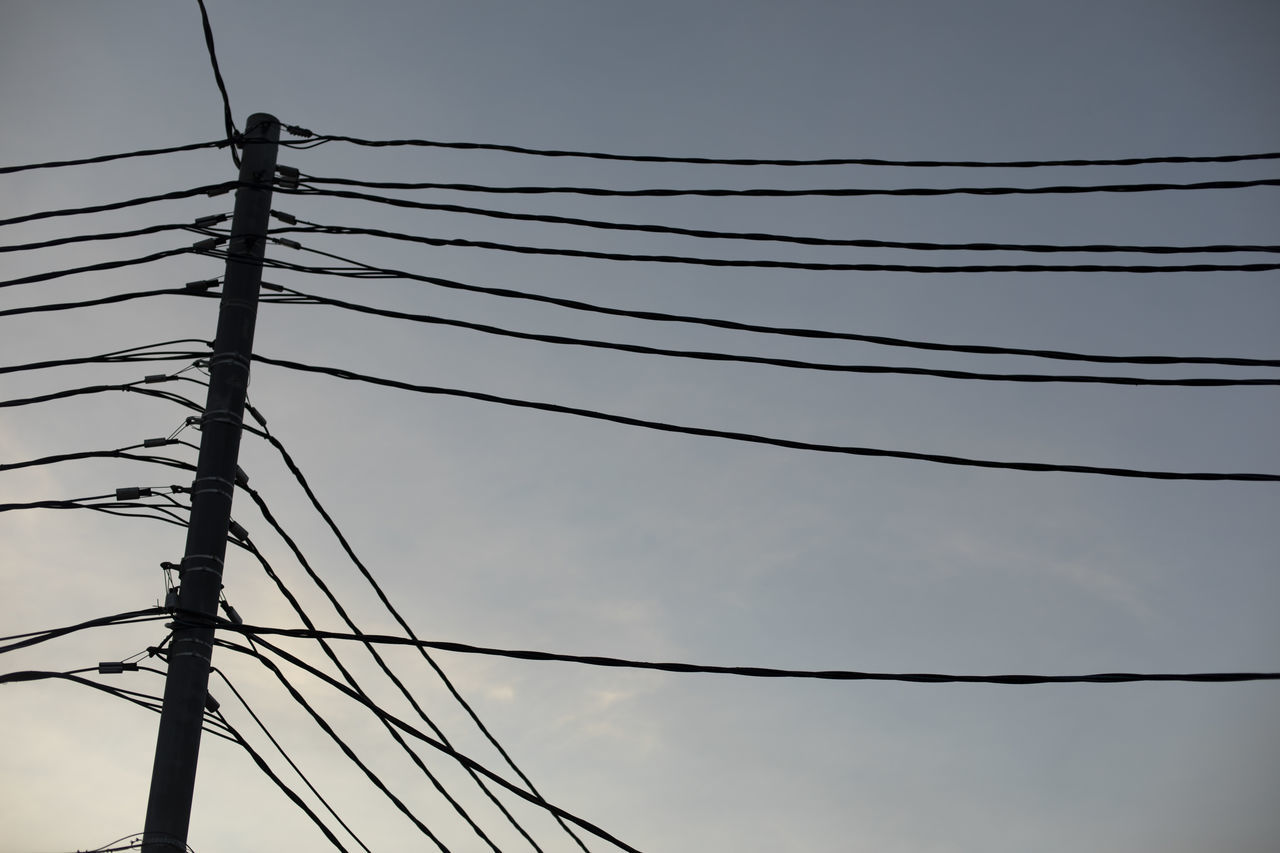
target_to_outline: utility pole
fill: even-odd
[[[214,348],[209,364],[210,378],[206,406],[201,421],[202,433],[184,556],[180,568],[179,610],[212,618],[217,613],[236,472],[277,155],[280,126],[275,116],[258,113],[248,118]],[[185,852],[211,663],[214,632],[211,627],[178,627],[173,632],[142,845],[144,853]]]

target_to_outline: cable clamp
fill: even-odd
[[[140,666],[136,663],[130,663],[129,662],[100,662],[98,665],[98,674],[119,674],[128,671],[138,671]]]
[[[281,211],[274,210],[271,210],[271,215],[277,219],[287,224],[296,225],[298,221],[294,215]]]
[[[226,193],[230,191],[234,184],[226,184],[222,185],[211,187],[205,191],[205,195],[211,197],[215,197]]]
[[[207,411],[198,419],[202,425],[208,422],[216,422],[229,424],[238,427],[242,425],[242,418],[229,410],[219,410]]]
[[[190,493],[194,496],[204,494],[213,493],[226,498],[230,501],[234,492],[234,485],[233,481],[214,476],[204,476],[193,481]],[[210,481],[214,486],[203,487],[199,484]]]
[[[276,292],[280,292],[284,290],[284,286],[265,281],[261,281],[260,286],[262,289]]]
[[[240,367],[246,371],[250,369],[251,360],[242,354],[231,352],[226,352],[222,353],[216,353],[208,358],[206,364],[210,367],[215,367],[220,365],[229,364]]]
[[[220,279],[215,278],[188,282],[184,285],[184,289],[191,291],[205,291],[216,287],[220,285]]]
[[[210,215],[198,218],[193,223],[193,227],[210,227],[226,220],[228,215],[224,213]]]
[[[212,237],[199,241],[192,245],[192,251],[206,251],[214,249],[225,239],[221,237]]]
[[[311,137],[315,135],[311,130],[295,125],[284,125],[284,129],[292,135],[305,138]]]
[[[152,448],[166,446],[177,443],[175,439],[167,438],[149,438],[143,440],[143,448]]]
[[[250,539],[246,529],[233,519],[229,519],[228,532],[237,539],[246,542]]]
[[[184,556],[179,569],[180,576],[190,572],[210,572],[220,579],[222,575],[223,560],[218,556],[206,554],[193,554]],[[192,565],[193,560],[206,560],[217,565]]]
[[[123,487],[115,489],[116,501],[125,501],[136,500],[145,497],[149,497],[153,495],[153,490],[149,487]]]
[[[152,384],[164,382],[172,380],[174,377],[167,374],[152,374],[144,377],[143,384]]]
[[[297,168],[281,165],[277,165],[276,172],[280,179],[277,184],[282,188],[289,189],[297,189],[299,185],[300,172]]]
[[[301,250],[302,246],[300,242],[290,239],[277,237],[273,237],[272,241],[280,245],[297,250]]]

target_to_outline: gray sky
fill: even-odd
[[[250,396],[419,637],[489,646],[732,665],[971,674],[1277,670],[1276,484],[1175,482],[980,469],[822,454],[665,433],[449,397],[416,395],[257,365]],[[374,3],[209,2],[236,123],[259,110],[324,134],[505,143],[540,148],[722,157],[1012,160],[1277,151],[1275,5],[1267,3]],[[619,671],[439,653],[438,661],[546,798],[646,851],[1269,851],[1280,836],[1280,692],[1274,683],[1010,686],[811,682]],[[1272,389],[1032,385],[806,371],[556,346],[307,306],[264,305],[257,327],[260,353],[414,382],[793,440],[991,459],[1167,470],[1280,472],[1279,411]],[[300,234],[303,244],[384,267],[616,307],[922,340],[1108,354],[1277,358],[1277,273],[1102,274],[834,272],[617,262]],[[217,139],[223,120],[194,2],[8,2],[0,12],[0,165]],[[667,199],[400,193],[423,201],[692,228],[932,242],[1275,244],[1276,188],[1221,191],[1030,196]],[[157,717],[72,683],[5,684],[0,703],[0,852],[86,849],[142,828]],[[1275,178],[1273,163],[1038,169],[783,168],[621,163],[430,149],[370,149],[334,144],[279,156],[308,174],[376,180],[619,187],[793,187],[1025,186]],[[784,338],[591,314],[410,282],[327,278],[270,270],[267,280],[362,303],[544,334],[801,360],[998,372],[1264,377],[1275,371],[1213,366],[1086,365]],[[158,562],[181,557],[180,528],[86,512],[0,513],[0,622],[19,633],[153,605],[165,592]],[[611,252],[844,263],[1268,263],[1275,255],[1045,255],[822,248],[603,231],[399,209],[350,200],[277,196],[274,207],[314,221],[439,237]],[[430,846],[347,761],[259,664],[221,651],[215,660],[357,834],[376,851]],[[214,303],[170,297],[0,319],[0,364],[13,365],[213,333]],[[325,840],[233,744],[205,737],[190,839],[197,853],[325,845]],[[235,178],[227,151],[202,152],[0,176],[0,218],[166,192]],[[104,395],[3,410],[0,462],[126,445],[174,431],[186,413],[160,401]],[[246,438],[241,462],[266,501],[365,631],[396,631],[269,445]],[[364,711],[301,673],[290,678],[453,851],[484,847]],[[4,472],[0,502],[69,498],[181,481],[182,473],[137,463],[87,461]],[[4,308],[161,287],[222,274],[217,260],[186,257],[2,290]],[[77,668],[138,653],[164,636],[156,624],[98,629],[6,655],[0,670]],[[232,208],[228,195],[4,227],[0,245],[188,220]],[[189,234],[0,254],[1,279],[184,246]],[[511,775],[414,653],[386,655],[458,749]],[[0,375],[0,400],[135,378],[169,367],[91,365]],[[255,562],[235,552],[224,577],[227,597],[251,624],[300,624]],[[323,628],[343,626],[244,495],[234,513]],[[424,750],[423,757],[503,850],[529,849],[450,761]],[[408,718],[408,705],[354,648],[345,655],[373,698]],[[573,844],[537,809],[512,801],[511,809],[548,852]],[[300,790],[229,690],[211,684],[227,715]],[[160,676],[136,672],[111,683],[158,695]],[[307,264],[315,257],[273,246],[268,256]],[[301,641],[285,644],[321,666],[320,653]]]

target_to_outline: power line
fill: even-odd
[[[451,212],[507,220],[569,225],[588,228],[677,235],[705,239],[721,239],[772,242],[819,246],[904,249],[918,251],[1013,251],[1040,253],[1077,252],[1105,253],[1112,252],[1161,254],[1250,252],[1269,253],[1280,252],[1280,245],[1238,245],[1218,244],[1191,246],[1090,244],[1073,245],[1000,243],[984,242],[954,243],[900,241],[860,238],[833,238],[753,232],[737,232],[688,228],[664,225],[608,221],[544,214],[533,214],[437,203],[414,202],[383,196],[354,192],[317,190],[313,193],[301,192],[296,195],[324,195],[443,212]],[[307,178],[310,183],[328,182],[378,186],[384,184],[333,179]],[[278,219],[293,224],[296,217],[272,211]],[[440,185],[448,189],[470,185]]]
[[[368,147],[423,147],[462,150],[486,150],[546,157],[591,159],[640,162],[754,166],[822,166],[855,165],[923,168],[944,167],[971,168],[1028,168],[1066,166],[1122,166],[1152,164],[1221,163],[1280,159],[1280,152],[1221,155],[1170,155],[1101,159],[1016,160],[1000,161],[956,160],[905,160],[869,158],[764,159],[650,155],[633,155],[599,152],[534,148],[504,144],[467,142],[450,142],[420,139],[389,139],[379,140],[340,135],[318,134],[297,126],[285,126],[294,135],[308,137],[306,145],[340,142]]]
[[[163,259],[193,252],[194,246],[185,246],[180,248],[165,250],[134,258],[103,262],[21,277],[0,282],[0,287],[7,287],[47,281],[88,272],[97,272],[147,264]]]
[[[257,491],[244,483],[239,486],[253,499],[264,519],[285,543],[309,577],[326,597],[339,615],[352,631],[359,631],[340,602],[314,570],[294,540],[284,530]],[[407,744],[396,729],[380,719],[391,736],[456,812],[492,850],[498,851],[497,846]],[[242,537],[244,546],[254,555],[303,623],[312,629],[315,625],[297,599],[274,570],[260,551],[247,537]],[[372,646],[366,647],[385,675],[392,681],[418,714],[441,739],[445,740],[441,732],[429,718],[401,681]],[[364,697],[368,695],[329,645],[321,640],[321,649],[338,669],[343,678],[352,689]],[[538,847],[514,818],[499,804],[503,813],[534,847]],[[488,794],[488,790],[481,784],[481,788]],[[490,793],[490,799],[497,803]]]
[[[498,186],[425,182],[380,182],[352,179],[307,177],[309,182],[408,190],[429,189],[505,194],[563,194],[605,197],[802,197],[935,196],[964,195],[988,196],[1117,193],[1125,194],[1172,191],[1226,190],[1280,186],[1280,179],[1266,179],[1177,183],[1151,183],[1084,185],[1060,185],[1025,187],[1001,186],[868,188],[850,187],[790,189],[786,188],[657,188],[627,189],[569,186]],[[315,194],[349,197],[337,191],[311,190]],[[282,188],[283,192],[303,194],[307,192]]]
[[[339,632],[240,625],[217,619],[217,627],[256,637],[265,635],[312,639],[320,638],[378,644],[409,646],[417,645],[444,651],[528,660],[568,662],[603,667],[654,670],[677,673],[720,674],[759,678],[788,678],[851,681],[890,681],[924,683],[972,683],[1018,685],[1069,683],[1192,682],[1221,683],[1280,679],[1280,672],[1129,673],[1113,672],[1082,675],[967,675],[924,673],[894,673],[845,670],[808,670],[641,661],[602,656],[570,655],[539,651],[490,648],[451,642],[414,640],[392,635],[345,634]]]
[[[280,648],[260,638],[255,642],[278,657],[307,672],[355,701],[359,702],[407,734],[452,757],[460,763],[468,766],[523,799],[580,827],[590,833],[630,853],[641,852],[597,826],[511,783],[477,762],[436,740],[396,717],[327,674]],[[293,692],[278,666],[255,648],[249,648],[217,638],[214,644],[255,658],[265,665]]]
[[[246,401],[246,410],[261,424],[261,429],[246,428],[270,443],[277,451],[314,508],[326,523],[351,561],[370,586],[383,605],[409,637],[416,639],[415,633],[361,559],[357,555],[338,525],[320,501],[302,471],[280,440],[268,430],[266,420],[256,408]],[[539,799],[544,799],[534,784],[483,722],[431,655],[421,646],[418,651],[449,692],[471,719],[479,730],[531,793]],[[585,853],[589,852],[583,841],[561,817],[553,813],[553,818]],[[450,745],[442,733],[437,730],[442,742]]]
[[[226,86],[221,73],[216,52],[213,33],[204,0],[197,0],[201,17],[205,41],[216,84],[222,99],[226,137],[233,160],[236,168],[240,168],[240,160],[234,144],[240,135],[235,126]]]
[[[0,174],[9,174],[33,170],[96,164],[124,159],[153,156],[212,148],[224,147],[230,144],[227,138],[212,141],[193,143],[159,148],[143,149],[126,152],[92,156],[84,158],[10,166],[0,166]]]
[[[0,227],[45,219],[104,212],[151,204],[156,202],[189,198],[201,195],[216,196],[227,192],[240,186],[237,180],[224,182],[147,196],[136,197],[125,200],[76,208],[67,208],[36,212],[0,220]]]
[[[461,328],[499,336],[559,345],[569,345],[667,357],[710,361],[760,364],[794,369],[861,374],[886,374],[926,376],[951,379],[1029,383],[1070,383],[1150,386],[1214,387],[1249,385],[1280,386],[1280,378],[1242,379],[1189,378],[1185,379],[1156,379],[1139,377],[1051,374],[1002,374],[942,369],[873,365],[834,364],[801,360],[713,352],[676,350],[639,345],[516,331],[483,324],[381,308],[305,293],[292,288],[283,288],[283,292],[305,298],[282,304],[303,305],[310,303],[335,307],[356,312],[421,323]]]
[[[159,607],[152,607],[95,618],[67,626],[22,633],[0,637],[0,643],[8,644],[0,647],[0,654],[35,645],[85,630],[119,624],[129,624],[169,619],[169,612]]]
[[[271,733],[246,700],[222,670],[212,666],[210,670],[218,675],[267,738],[307,787],[335,819],[366,853],[373,852],[347,824],[326,799],[316,788]],[[266,762],[260,762],[260,766]]]
[[[1162,364],[1208,364],[1228,366],[1280,367],[1280,359],[1257,359],[1226,357],[1129,355],[1100,355],[1041,349],[929,342],[858,333],[761,325],[716,318],[619,308],[505,288],[489,287],[371,265],[339,255],[302,246],[303,251],[341,261],[352,268],[313,267],[277,260],[267,262],[270,266],[304,273],[345,277],[400,279],[422,282],[445,288],[554,305],[572,310],[658,322],[700,325],[761,334],[818,339],[854,341],[886,346],[937,351],[992,355],[1011,355],[1095,363]],[[264,285],[269,288],[279,285]]]
[[[855,446],[833,445],[770,437],[740,432],[685,426],[543,402],[524,400],[477,392],[424,385],[377,377],[338,368],[306,364],[254,354],[254,360],[288,369],[321,374],[419,393],[457,397],[609,422],[666,432],[694,435],[800,450],[858,456],[893,458],[969,467],[1040,472],[1080,473],[1130,478],[1169,480],[1280,482],[1280,474],[1255,473],[1184,472],[1054,463],[997,461],[948,455]]]
[[[786,269],[813,271],[900,272],[936,274],[953,273],[1038,273],[1042,272],[1121,273],[1254,272],[1280,270],[1280,263],[1148,265],[1097,264],[1032,264],[942,265],[865,263],[824,263],[766,259],[713,258],[655,254],[636,254],[560,248],[537,247],[457,238],[437,238],[366,227],[336,226],[309,223],[305,226],[273,229],[272,234],[307,233],[334,235],[361,235],[442,247],[467,247],[531,255],[546,255],[629,262],[660,263],[724,267]]]
[[[188,230],[205,233],[197,229],[216,224],[226,218],[225,214],[200,219],[193,223],[175,223],[154,225],[126,231],[70,236],[20,244],[0,246],[0,253],[35,250],[83,242],[116,240],[177,230]]]

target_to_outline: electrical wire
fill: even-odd
[[[928,342],[858,333],[761,325],[714,318],[617,308],[523,291],[469,284],[453,280],[371,265],[343,256],[307,247],[300,247],[301,251],[330,258],[350,265],[350,269],[311,267],[273,259],[267,259],[267,266],[304,273],[345,277],[399,279],[422,282],[445,288],[554,305],[572,310],[658,322],[700,325],[761,334],[819,339],[854,341],[886,346],[936,351],[996,355],[1011,355],[1095,363],[1154,364],[1208,364],[1230,366],[1280,367],[1280,359],[1259,359],[1224,357],[1125,355],[1099,355],[1040,349]]]
[[[418,645],[439,650],[525,660],[566,662],[602,667],[654,670],[677,673],[720,674],[759,678],[788,678],[851,681],[891,681],[925,683],[973,683],[1015,685],[1066,683],[1196,682],[1203,683],[1222,683],[1267,680],[1280,680],[1280,672],[1131,673],[1111,672],[1083,675],[965,675],[926,673],[893,673],[846,670],[808,670],[745,666],[722,666],[682,663],[641,661],[602,656],[570,655],[539,651],[490,648],[459,643],[413,640],[393,635],[344,634],[339,632],[267,627],[231,623],[220,619],[215,621],[218,627],[259,639],[264,635],[311,639],[319,638],[367,643],[406,646]]]
[[[45,219],[110,211],[145,205],[162,201],[182,199],[201,195],[214,196],[222,194],[236,188],[240,185],[238,181],[224,181],[224,182],[148,196],[137,197],[126,200],[76,208],[68,208],[37,212],[0,220],[0,227]]]
[[[551,344],[576,346],[685,359],[760,364],[787,368],[846,373],[912,375],[954,379],[1030,383],[1073,383],[1142,386],[1216,387],[1249,385],[1280,386],[1280,378],[1226,379],[1203,378],[1163,379],[1118,376],[1038,374],[1002,374],[942,369],[869,365],[834,364],[801,360],[700,351],[675,350],[630,344],[515,331],[494,326],[374,307],[337,299],[304,293],[292,288],[284,288],[285,293],[301,297],[305,300],[287,303],[326,305],[356,312],[421,323],[460,328],[500,336]]]
[[[279,439],[269,431],[266,420],[254,406],[246,401],[246,409],[259,423],[262,429],[246,428],[268,442],[277,450],[288,470],[292,473],[313,507],[323,519],[349,558],[391,615],[410,638],[417,639],[412,629],[364,563],[358,556],[330,514],[322,504],[294,459]],[[544,799],[533,783],[483,722],[470,704],[465,699],[432,656],[421,645],[417,650],[452,696],[510,768],[524,784],[529,792],[540,799]],[[585,853],[589,852],[584,842],[561,817],[552,815],[561,827]],[[451,746],[441,731],[431,726],[446,746]],[[421,717],[430,724],[425,715],[419,712]],[[481,786],[491,798],[488,789]],[[498,808],[505,810],[499,802]]]
[[[314,365],[274,358],[255,353],[252,359],[263,363],[298,371],[320,374],[418,393],[448,396],[579,417],[666,432],[693,435],[800,450],[858,456],[893,458],[959,466],[1037,472],[1077,473],[1132,478],[1170,480],[1280,482],[1280,474],[1165,471],[1071,464],[999,461],[920,452],[806,442],[745,433],[679,425],[544,402],[524,400],[477,392],[411,383],[363,374],[339,368]]]
[[[528,246],[458,238],[437,238],[367,227],[334,226],[311,223],[305,226],[272,229],[272,235],[295,233],[368,236],[440,247],[464,247],[531,255],[545,255],[628,262],[660,263],[724,267],[737,267],[818,271],[902,272],[936,274],[950,273],[1065,272],[1100,273],[1262,272],[1280,270],[1280,263],[1144,265],[1104,264],[990,264],[940,265],[865,263],[826,263],[765,259],[742,259],[606,252],[587,250]]]
[[[9,463],[0,463],[0,472],[94,458],[116,458],[162,465],[188,471],[195,471],[197,466],[167,457],[147,454],[134,454],[127,451],[147,447],[153,447],[158,445],[140,443],[112,450],[84,451],[51,455],[39,458]],[[194,446],[176,439],[165,439],[165,445],[179,445]]]
[[[131,383],[117,384],[103,384],[63,390],[46,394],[0,401],[0,408],[10,408],[36,404],[75,397],[115,391],[129,392],[177,403],[194,411],[202,411],[202,407],[193,401],[174,393],[146,387],[141,387],[146,380],[139,380]]]
[[[220,711],[214,711],[215,715],[228,730],[236,743],[243,748],[257,766],[297,807],[305,813],[335,847],[343,853],[348,853],[346,848],[303,799],[276,774],[262,757],[235,728]]]
[[[325,718],[301,694],[273,662],[263,656],[254,649],[249,649],[214,638],[215,645],[233,649],[257,658],[272,672],[294,701],[302,707],[347,757],[391,802],[404,815],[443,853],[449,851],[424,822],[415,815],[404,802],[391,791],[376,773],[365,764]],[[376,708],[375,704],[361,693],[343,685],[342,689],[367,707]]]
[[[327,674],[265,640],[259,638],[255,642],[278,657],[309,673],[350,698],[363,704],[405,733],[452,757],[460,763],[467,765],[512,793],[544,810],[559,816],[592,834],[630,853],[641,852],[597,826],[511,783],[472,759],[448,747],[391,714]],[[272,671],[290,692],[295,692],[276,664],[255,648],[249,648],[221,639],[214,639],[215,645],[255,658]]]
[[[871,158],[764,159],[647,155],[633,155],[598,152],[531,148],[506,144],[463,142],[448,142],[420,139],[400,139],[378,140],[339,135],[317,134],[295,125],[286,128],[295,135],[308,137],[308,145],[339,142],[368,147],[424,147],[463,150],[486,150],[546,157],[591,159],[639,162],[756,166],[824,166],[847,165],[885,166],[921,168],[944,167],[973,168],[1027,168],[1065,166],[1122,166],[1167,163],[1217,163],[1280,159],[1280,152],[1221,155],[1170,155],[1101,159],[1015,160],[1001,161],[949,160],[902,160]]]
[[[108,241],[171,231],[180,230],[198,231],[197,227],[191,223],[169,223],[149,226],[126,231],[69,236],[21,244],[13,244],[0,247],[0,253],[35,250],[83,242]]]
[[[160,350],[154,348],[185,343],[199,343],[211,348],[213,344],[199,339],[187,338],[167,341],[133,347],[97,355],[32,362],[16,365],[0,365],[0,374],[30,371],[65,366],[88,364],[117,364],[171,361],[184,361],[202,357],[203,352]]]
[[[359,631],[340,602],[314,570],[299,547],[278,522],[258,492],[242,482],[239,487],[250,496],[266,521],[287,546],[309,577],[326,597],[335,610],[352,631]],[[390,735],[456,812],[472,829],[480,839],[484,841],[497,853],[497,846],[403,739],[399,732],[384,720],[380,720]],[[247,550],[254,555],[303,623],[313,629],[314,624],[295,596],[271,566],[259,549],[245,536],[240,539]],[[423,720],[439,735],[439,729],[429,719],[415,699],[374,648],[370,646],[368,650],[382,671],[400,691]],[[338,670],[351,689],[363,696],[368,695],[329,645],[321,640],[320,647]],[[503,807],[502,811],[537,850],[537,845]]]
[[[71,625],[38,631],[21,633],[0,637],[0,643],[6,643],[0,647],[0,654],[35,645],[85,630],[105,626],[162,620],[169,618],[169,612],[160,607],[152,607],[95,618]]]
[[[346,831],[366,853],[373,853],[370,849],[350,827],[311,782],[272,734],[247,701],[222,670],[217,667],[211,667],[211,671],[219,676],[255,723],[284,759],[312,793]],[[264,763],[260,756],[256,760],[261,768]]]
[[[8,287],[46,281],[88,272],[96,272],[146,264],[167,258],[194,252],[193,246],[185,246],[180,248],[165,250],[134,258],[108,261],[49,272],[30,275],[0,282],[0,287]]]
[[[1251,180],[1089,185],[1062,185],[1027,187],[996,186],[980,187],[816,188],[797,189],[779,188],[660,188],[626,189],[562,186],[525,186],[503,187],[468,184],[386,182],[370,182],[333,178],[311,178],[311,182],[412,190],[421,189],[436,189],[499,194],[566,194],[602,197],[861,197],[875,196],[926,197],[957,195],[997,196],[1018,195],[1117,193],[1125,194],[1170,191],[1225,190],[1280,186],[1280,179],[1272,178]],[[344,196],[336,191],[312,190],[316,194]],[[285,192],[308,193],[281,188]]]
[[[0,166],[0,174],[9,174],[33,170],[95,164],[130,158],[144,157],[212,148],[224,147],[230,144],[226,138],[204,142],[192,143],[180,145],[93,156],[84,158],[10,166]]]
[[[136,300],[168,295],[189,296],[208,298],[216,298],[215,294],[183,288],[169,288],[123,293],[92,299],[58,303],[50,303],[5,309],[0,309],[0,317],[62,311],[120,303]]]
[[[201,17],[205,41],[216,84],[222,99],[226,137],[232,157],[236,167],[240,169],[240,159],[234,144],[239,136],[234,121],[226,86],[221,73],[216,52],[213,33],[209,17],[203,0],[197,0]]]
[[[437,203],[419,202],[363,193],[318,190],[314,192],[298,191],[297,195],[320,195],[361,200],[416,209],[457,213],[507,220],[569,225],[596,229],[678,235],[706,239],[723,239],[774,242],[819,246],[904,249],[922,251],[1015,251],[1040,253],[1073,252],[1106,253],[1111,252],[1169,254],[1191,253],[1280,252],[1280,245],[1231,245],[1219,244],[1188,246],[1089,244],[1073,245],[992,243],[988,242],[948,243],[870,239],[832,238],[752,232],[737,232],[687,228],[664,225],[606,221],[546,214],[533,214]],[[376,187],[395,186],[392,182],[361,182],[338,179],[306,177],[307,183],[337,183]],[[472,185],[430,185],[448,189],[464,188]],[[277,218],[289,222],[295,218],[272,211]]]

